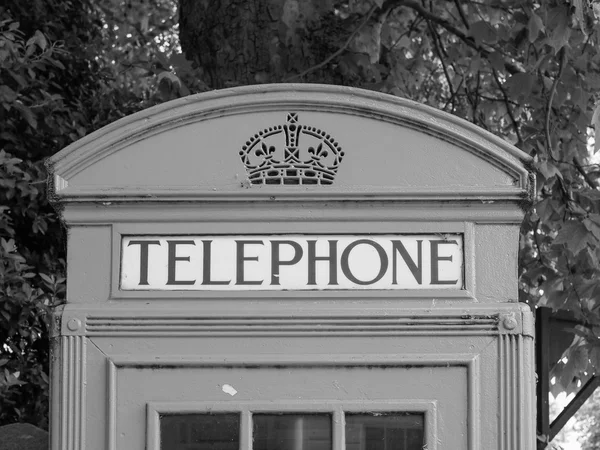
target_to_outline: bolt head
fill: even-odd
[[[67,328],[71,331],[77,331],[81,326],[81,322],[79,319],[73,318],[74,319],[70,319],[67,323]]]
[[[517,326],[518,325],[516,319],[513,317],[508,317],[504,319],[503,324],[504,328],[508,330],[514,330]]]

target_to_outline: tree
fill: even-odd
[[[579,440],[582,450],[594,450],[600,448],[600,391],[597,390],[585,403],[575,416],[576,420],[574,428],[578,432],[580,437]]]
[[[131,72],[118,76],[120,68],[112,64],[113,58],[120,58],[127,49],[116,38],[108,39],[111,45],[104,47],[108,26],[113,24],[102,10],[89,0],[38,0],[32,1],[6,0],[0,8],[0,330],[0,424],[22,421],[47,428],[48,410],[49,319],[50,308],[64,301],[65,284],[64,271],[64,233],[55,210],[50,206],[45,189],[47,174],[43,165],[44,159],[97,128],[160,100],[157,96],[148,95],[150,90],[140,82],[133,90]]]
[[[594,113],[600,79],[598,47],[600,3],[590,0],[261,0],[249,2],[242,0],[102,0],[10,0],[0,7],[0,37],[0,164],[0,206],[0,228],[0,238],[4,275],[0,274],[0,330],[12,330],[0,336],[13,350],[0,349],[0,397],[10,408],[1,408],[0,421],[28,420],[44,423],[40,413],[31,414],[19,404],[35,386],[46,393],[47,327],[43,318],[47,306],[63,300],[61,230],[54,212],[48,207],[40,183],[45,178],[40,160],[87,133],[122,116],[156,103],[210,89],[249,84],[280,82],[322,82],[366,88],[422,102],[464,118],[508,140],[533,157],[537,180],[536,203],[523,224],[520,246],[520,301],[572,311],[581,322],[564,359],[554,369],[556,391],[575,389],[578,381],[600,370],[600,242],[600,196],[593,127],[600,119],[600,113]],[[39,342],[39,355],[32,350],[33,342]],[[35,338],[26,335],[29,328],[36,330]],[[31,355],[32,363],[28,366],[25,355]]]
[[[600,81],[598,49],[600,4],[582,0],[495,0],[483,2],[472,0],[378,0],[366,1],[276,0],[204,2],[180,0],[180,36],[182,48],[210,88],[257,83],[290,81],[335,83],[372,89],[415,100],[458,115],[502,137],[533,156],[537,180],[537,202],[523,224],[521,243],[520,300],[531,305],[571,310],[581,322],[566,359],[555,367],[555,391],[573,391],[580,379],[600,369],[600,312],[600,193],[598,189],[599,166],[595,164],[591,126],[599,120],[600,112],[593,113]]]

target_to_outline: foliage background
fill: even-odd
[[[44,159],[90,132],[117,119],[160,102],[216,88],[271,82],[320,82],[362,87],[412,99],[457,115],[506,139],[533,157],[537,180],[536,203],[523,224],[520,245],[520,302],[571,311],[580,322],[564,345],[567,350],[552,368],[554,392],[571,392],[600,370],[600,199],[595,134],[600,115],[596,106],[600,84],[599,29],[600,3],[590,0],[274,0],[224,0],[217,2],[182,0],[4,0],[0,10],[0,308],[0,424],[23,421],[47,428],[49,321],[51,308],[65,300],[65,231],[46,197]]]

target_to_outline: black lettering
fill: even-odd
[[[236,265],[236,285],[261,285],[264,280],[244,280],[244,265],[245,261],[258,261],[258,256],[245,256],[245,245],[264,245],[263,241],[249,240],[236,240],[236,248],[237,252]]]
[[[375,242],[367,239],[360,239],[362,240],[357,240],[348,245],[343,251],[341,259],[341,265],[344,275],[351,281],[356,284],[363,285],[368,285],[373,284],[380,280],[386,273],[389,264],[387,256],[383,248]],[[349,256],[351,251],[357,246],[362,244],[371,245],[378,253],[380,261],[380,270],[376,277],[368,281],[363,281],[356,278],[349,268]]]
[[[316,285],[316,261],[325,261],[329,262],[329,285],[338,285],[337,276],[337,240],[329,240],[329,256],[316,256],[316,240],[307,240],[308,248],[308,285]]]
[[[203,246],[203,276],[202,285],[227,285],[231,283],[231,280],[211,280],[211,262],[212,260],[211,255],[212,251],[211,250],[212,240],[202,240]]]
[[[196,280],[176,280],[176,265],[177,261],[190,261],[190,256],[177,256],[177,245],[195,245],[195,242],[192,240],[168,240],[168,276],[167,285],[191,285],[195,284]]]
[[[295,265],[300,261],[303,255],[302,247],[297,242],[288,240],[284,240],[280,241],[271,241],[271,260],[272,264],[271,277],[271,285],[280,285],[280,281],[279,277],[280,273],[280,267],[286,265]],[[280,245],[284,245],[283,244],[292,246],[294,250],[294,255],[291,260],[285,261],[281,261],[280,256]]]
[[[417,255],[418,264],[415,264],[402,242],[393,240],[392,242],[393,250],[392,248],[393,256],[393,284],[397,284],[397,252],[399,252],[418,284],[422,284],[422,240],[417,240],[418,246],[418,257]]]
[[[452,256],[439,256],[439,245],[450,244],[458,245],[457,240],[436,240],[430,242],[431,250],[431,284],[446,285],[455,285],[459,280],[439,280],[439,261],[452,261]]]
[[[161,245],[159,240],[133,240],[129,242],[128,246],[135,245],[140,245],[140,278],[139,285],[148,285],[148,261],[149,249],[148,251],[150,245]]]

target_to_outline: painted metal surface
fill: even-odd
[[[253,412],[324,412],[337,418],[332,448],[344,449],[344,414],[389,410],[423,412],[428,450],[463,449],[533,450],[535,446],[533,338],[533,318],[528,308],[517,303],[517,257],[519,226],[532,187],[527,156],[488,133],[444,113],[400,99],[350,88],[307,85],[272,85],[233,89],[185,98],[130,116],[83,139],[51,159],[54,195],[69,230],[67,303],[58,309],[53,341],[52,450],[108,450],[160,448],[160,413],[230,411],[241,414],[241,449],[250,449]],[[141,245],[129,245],[132,239],[183,237],[193,240],[206,236],[260,237],[265,241],[293,235],[307,256],[307,236],[365,238],[411,235],[429,236],[448,235],[461,237],[460,270],[461,285],[434,288],[424,283],[395,290],[373,285],[373,289],[199,290],[131,289],[121,282],[128,249],[136,250],[133,280],[141,283]],[[174,246],[175,280],[187,280],[192,274],[182,272],[189,247]],[[360,258],[374,273],[351,272],[363,281],[379,273],[381,258],[369,264],[370,255]],[[244,253],[244,269],[252,267],[256,253]],[[248,272],[248,280],[262,279],[262,272]],[[423,249],[423,262],[428,254],[431,273],[431,248]],[[165,241],[167,281],[169,265],[168,245]],[[418,254],[408,252],[410,259],[418,262]],[[271,282],[272,262],[266,264]]]
[[[301,84],[249,86],[187,97],[155,107],[122,119],[89,135],[55,155],[50,161],[56,194],[63,202],[103,199],[107,201],[174,201],[179,200],[228,201],[258,199],[324,200],[343,199],[425,200],[520,201],[531,193],[530,175],[524,166],[529,157],[497,137],[467,122],[429,107],[392,96],[345,87]],[[342,161],[334,162],[336,180],[330,185],[252,184],[254,161],[245,162],[245,152],[262,139],[261,132],[286,125],[289,114],[298,114],[298,124],[330,137],[344,153]],[[277,160],[285,160],[284,150],[290,150],[281,134],[264,141],[267,150],[274,146]],[[318,140],[304,141],[301,136],[298,147],[301,161],[311,160],[310,147],[318,148]],[[327,155],[323,164],[332,167]]]

